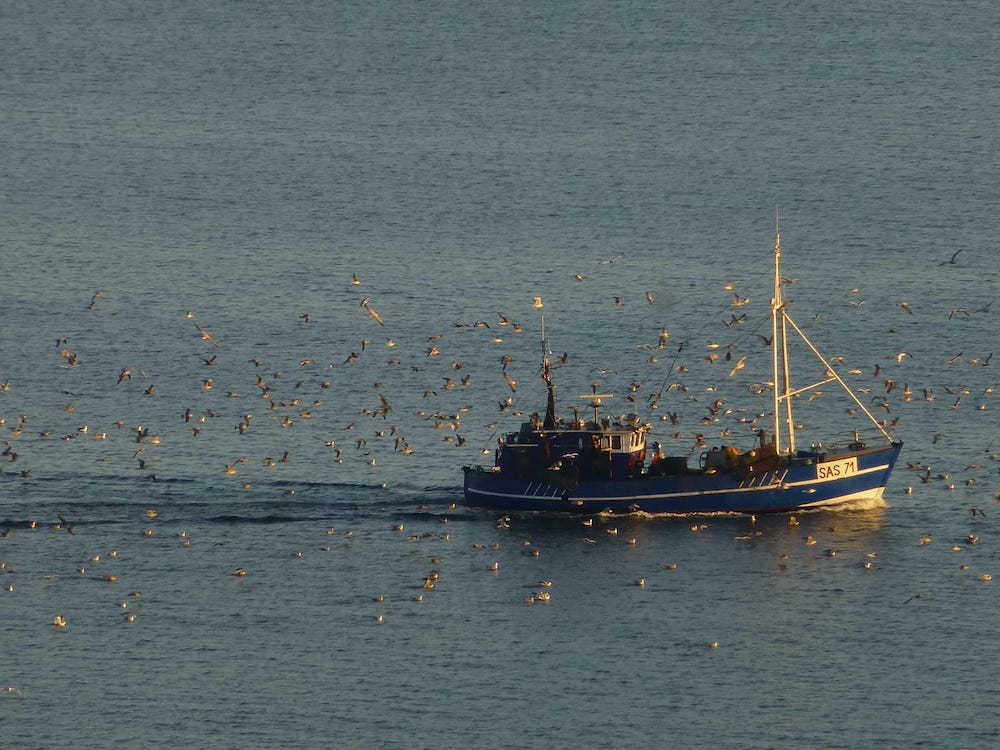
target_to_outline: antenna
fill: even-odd
[[[580,399],[591,401],[590,405],[594,412],[594,422],[599,424],[599,410],[602,405],[602,399],[612,399],[614,394],[593,394],[584,394],[577,397]]]
[[[541,376],[546,385],[547,396],[546,413],[544,421],[544,425],[546,429],[552,429],[556,424],[554,390],[555,386],[551,378],[550,366],[549,349],[548,343],[545,337],[544,318],[544,314],[540,314],[541,326],[542,370]]]

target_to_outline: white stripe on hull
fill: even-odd
[[[785,485],[787,488],[791,488],[823,484],[830,482],[843,481],[846,477],[840,477],[818,478],[797,482],[790,482]],[[861,469],[850,476],[854,477],[861,476],[866,474],[886,471],[889,467],[887,463],[879,466],[872,467],[865,469]]]

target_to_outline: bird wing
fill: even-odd
[[[379,313],[371,307],[368,303],[366,298],[362,304],[365,308],[369,314],[379,325],[384,326],[383,320]]]
[[[199,325],[195,324],[197,329],[201,335],[202,339],[208,341],[212,345],[216,347],[220,346],[219,344],[209,332]]]

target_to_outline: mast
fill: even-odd
[[[774,252],[774,292],[772,300],[772,348],[774,395],[774,441],[777,452],[782,453],[781,422],[781,404],[784,403],[784,420],[787,433],[787,451],[792,454],[795,450],[795,440],[791,396],[791,390],[787,343],[787,323],[780,270],[781,251],[779,222],[776,215],[776,228]]]
[[[545,336],[544,315],[541,315],[541,322],[542,369],[542,378],[546,384],[547,392],[547,399],[546,412],[543,424],[544,428],[549,429],[554,428],[556,423],[555,412],[554,387],[551,377],[551,367],[548,342]]]

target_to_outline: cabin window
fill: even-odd
[[[613,435],[611,439],[612,450],[621,450],[622,446],[622,440],[620,435]]]

